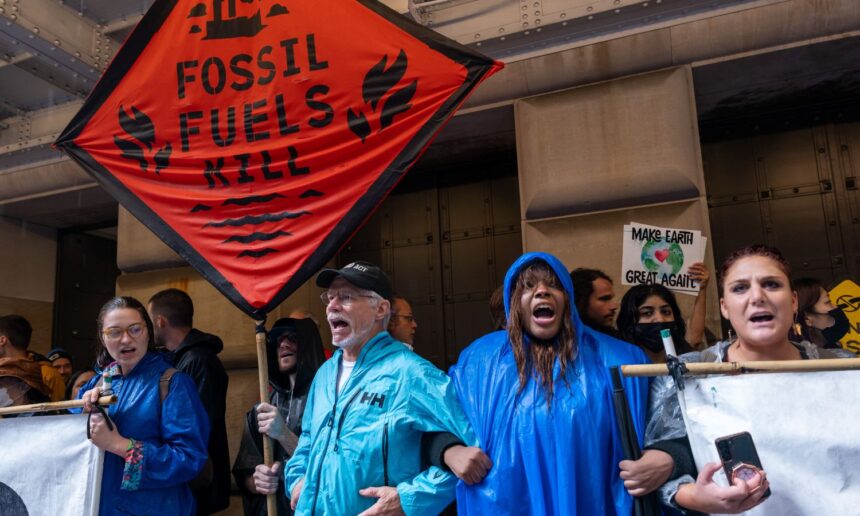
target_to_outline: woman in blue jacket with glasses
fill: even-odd
[[[154,349],[152,322],[142,304],[132,297],[115,297],[103,306],[97,319],[101,345],[97,362],[102,372],[81,389],[86,411],[90,413],[89,436],[94,445],[105,451],[99,511],[102,515],[125,514],[152,515],[191,515],[195,513],[195,504],[188,482],[195,478],[206,464],[209,424],[192,379],[183,373],[174,370]],[[117,396],[117,403],[106,408],[106,417],[97,406],[97,399],[109,390]]]

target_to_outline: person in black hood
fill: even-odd
[[[193,304],[189,294],[177,289],[165,289],[153,295],[148,302],[148,311],[153,322],[155,344],[167,350],[168,359],[176,369],[189,375],[194,380],[202,403],[209,417],[211,431],[208,446],[209,463],[205,469],[211,468],[211,475],[203,474],[190,484],[197,504],[197,515],[208,515],[229,507],[230,475],[229,454],[225,419],[228,376],[218,356],[223,349],[223,341],[218,337],[193,328]]]
[[[247,413],[239,452],[233,466],[233,475],[242,494],[244,514],[248,516],[266,515],[265,496],[258,493],[255,481],[269,481],[268,478],[255,478],[256,467],[263,463],[262,450],[262,433],[274,439],[274,460],[284,464],[292,456],[301,433],[301,423],[309,388],[317,371],[325,360],[321,338],[314,322],[309,319],[282,318],[276,321],[267,336],[267,351],[269,375],[269,403],[261,403]],[[282,482],[278,482],[278,516],[292,515]]]

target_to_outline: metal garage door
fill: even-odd
[[[493,291],[503,280],[506,269],[522,251],[517,180],[515,175],[450,186],[439,186],[390,196],[373,217],[354,237],[338,257],[339,266],[355,260],[365,260],[380,264],[390,275],[396,292],[410,300],[419,325],[415,345],[416,352],[443,368],[455,362],[460,351],[477,337],[492,330],[487,301]]]

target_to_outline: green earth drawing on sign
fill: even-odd
[[[641,256],[641,261],[644,267],[650,272],[655,272],[662,276],[664,274],[679,274],[684,263],[684,256],[683,251],[679,244],[675,243],[668,243],[661,239],[657,241],[650,240],[646,242],[642,249]]]

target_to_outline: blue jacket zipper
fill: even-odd
[[[339,449],[338,441],[347,410],[356,397],[363,391],[359,390],[350,398],[341,414],[341,417],[338,424],[337,433],[335,439],[335,443],[333,451],[337,452]],[[330,429],[328,433],[325,445],[323,449],[327,451],[334,425],[334,421],[337,408],[337,402],[332,406],[332,411],[327,418],[326,426]],[[321,460],[316,475],[315,485],[319,487],[320,477],[325,458],[325,454]],[[316,506],[319,491],[318,487],[314,492],[314,497],[311,514],[315,514]]]
[[[388,440],[389,442],[388,433],[388,422],[386,421],[383,428],[382,447],[383,464],[384,482],[384,486],[389,486],[388,458]]]
[[[336,439],[334,447],[335,452],[339,450],[339,439],[343,424],[347,413],[350,406],[357,396],[363,392],[362,390],[359,390],[350,398],[343,410],[339,421],[336,435]]]
[[[331,414],[327,417],[327,421],[325,425],[329,427],[329,432],[328,432],[325,445],[323,449],[326,450],[330,441],[334,417],[334,412],[336,409],[336,403],[335,403]],[[320,467],[318,468],[315,481],[315,485],[318,486],[319,484],[322,468],[325,457],[324,455],[320,463]],[[314,489],[314,497],[311,510],[311,514],[314,515],[315,513],[319,489]],[[304,491],[304,485],[302,489]]]

